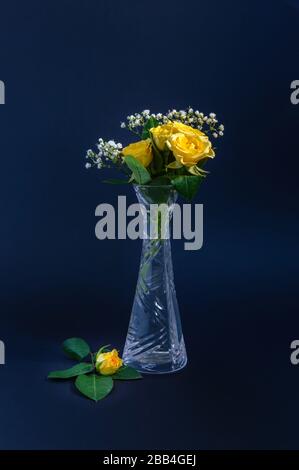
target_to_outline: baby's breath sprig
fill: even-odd
[[[127,122],[121,122],[121,128],[125,128],[138,135],[141,136],[143,128],[149,119],[152,118],[159,120],[156,115],[150,112],[150,110],[145,110],[140,113],[136,113],[128,116],[126,117]],[[158,115],[162,117],[162,113]]]
[[[125,128],[136,134],[141,135],[142,130],[147,121],[151,118],[155,119],[160,124],[166,124],[171,121],[177,121],[203,131],[208,134],[209,133],[215,138],[222,137],[224,134],[224,128],[223,124],[219,124],[215,113],[211,113],[206,115],[198,110],[188,107],[187,109],[178,111],[175,109],[170,110],[165,114],[159,113],[155,114],[147,110],[127,116],[126,121],[121,122],[121,128]]]
[[[97,146],[98,148],[98,152],[94,152],[93,150],[89,149],[86,154],[88,161],[85,166],[86,168],[90,168],[93,166],[97,166],[98,169],[109,168],[114,165],[122,164],[121,152],[123,147],[121,143],[117,143],[113,140],[105,141],[101,138],[99,138]]]

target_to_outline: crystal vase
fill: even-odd
[[[135,295],[123,355],[124,362],[142,372],[156,374],[177,372],[187,364],[187,358],[181,324],[179,309],[175,290],[170,240],[169,235],[170,231],[169,227],[175,202],[177,198],[177,192],[170,186],[139,186],[134,186],[142,213],[143,242],[139,272]]]

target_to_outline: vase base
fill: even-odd
[[[126,357],[126,355],[123,357],[125,364],[130,366],[136,369],[141,373],[146,374],[168,374],[175,373],[181,370],[186,366],[187,362],[187,357],[185,356],[178,358],[175,362],[170,360],[170,356],[169,352],[153,352],[142,357]]]

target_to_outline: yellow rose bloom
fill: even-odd
[[[199,130],[192,127],[176,121],[173,121],[150,129],[153,139],[155,143],[159,150],[163,150],[169,139],[172,135],[178,133],[182,133],[188,135],[204,136],[205,134]]]
[[[173,122],[171,122],[166,124],[157,126],[150,129],[153,139],[155,144],[159,150],[163,150],[165,146],[166,142],[172,134],[173,132]]]
[[[153,158],[151,142],[150,138],[145,140],[142,140],[131,144],[124,148],[123,148],[122,152],[124,156],[132,156],[137,160],[145,167],[149,166],[152,161]]]
[[[206,135],[202,134],[203,135],[189,134],[178,133],[171,135],[167,141],[167,145],[172,152],[177,162],[185,166],[190,167],[195,165],[201,160],[208,158],[213,158],[215,155],[211,143]]]
[[[205,134],[201,131],[200,130],[187,125],[180,122],[175,122],[177,121],[173,122],[173,133],[182,133],[188,135],[194,135],[201,136],[205,136]]]
[[[96,368],[99,373],[103,375],[112,375],[117,372],[117,371],[123,364],[123,360],[119,357],[118,352],[115,348],[110,352],[109,352],[97,354],[96,359]]]

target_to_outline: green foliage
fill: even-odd
[[[111,345],[107,344],[109,345],[105,345],[100,348],[96,354],[96,355],[99,354],[106,352],[110,351],[109,350],[109,346]]]
[[[113,379],[118,380],[131,380],[140,379],[143,377],[142,376],[137,370],[133,368],[128,366],[124,366],[118,370],[116,374],[113,375]]]
[[[65,340],[63,344],[63,350],[67,356],[73,359],[80,360],[84,359],[91,352],[89,346],[86,342],[86,341],[80,338],[70,338],[66,340]]]
[[[171,177],[166,175],[162,175],[164,176],[159,176],[151,180],[150,185],[151,186],[166,186],[171,184]]]
[[[166,153],[164,156],[164,153],[158,149],[158,148],[155,144],[154,140],[151,137],[153,154],[153,159],[150,166],[151,171],[153,175],[157,175],[164,171]]]
[[[49,373],[48,378],[51,379],[67,379],[88,373],[94,370],[94,365],[90,363],[83,363],[85,362],[77,364],[76,365],[70,368],[64,370],[60,370],[54,371]]]
[[[151,181],[151,177],[149,172],[148,171],[137,159],[132,156],[126,156],[125,155],[124,160],[127,165],[132,172],[134,176],[135,181],[140,185],[144,185],[150,182]]]
[[[98,401],[104,398],[112,391],[113,387],[113,379],[109,376],[101,376],[94,374],[89,375],[82,375],[78,376],[75,382],[76,388],[85,396],[97,402]]]
[[[174,187],[178,192],[181,195],[185,198],[190,201],[195,196],[202,181],[203,177],[201,176],[189,176],[183,175],[185,176],[178,176],[174,177],[171,181]]]
[[[63,342],[63,351],[71,358],[81,361],[86,356],[90,354],[91,362],[81,362],[67,369],[53,371],[48,374],[48,379],[66,379],[75,378],[75,386],[79,392],[88,398],[97,402],[98,401],[106,397],[113,389],[113,380],[133,380],[142,378],[141,374],[133,368],[128,366],[122,366],[116,373],[107,376],[102,374],[96,370],[96,354],[109,352],[109,345],[105,345],[99,348],[98,353],[91,352],[90,348],[86,341],[80,338],[69,338]]]

